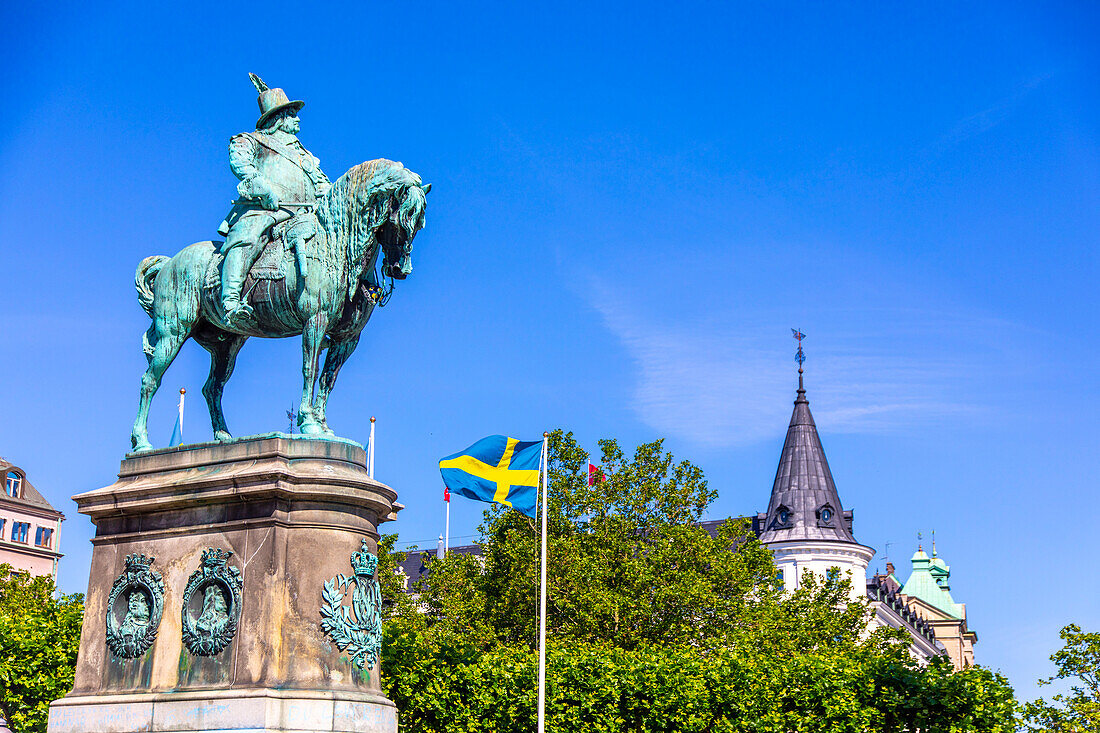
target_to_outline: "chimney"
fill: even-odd
[[[895,568],[892,562],[886,562],[886,569],[887,575],[893,575],[895,571]]]

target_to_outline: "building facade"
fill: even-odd
[[[806,572],[822,577],[834,567],[850,579],[852,600],[865,597],[872,611],[869,628],[887,627],[904,629],[908,633],[912,657],[924,662],[947,652],[927,616],[907,603],[897,588],[877,577],[867,579],[867,568],[875,553],[874,549],[859,543],[853,533],[854,512],[844,509],[811,413],[800,368],[797,394],[766,513],[758,514],[754,523],[761,542],[771,550],[784,583],[791,589],[799,587]]]
[[[65,518],[63,514],[55,509],[29,481],[24,470],[0,457],[0,474],[4,479],[4,492],[0,497],[0,564],[7,563],[17,570],[29,572],[33,575],[50,575],[56,577],[57,564],[62,555],[60,548],[61,525]]]

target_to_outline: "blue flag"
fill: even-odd
[[[169,447],[174,447],[179,445],[182,443],[183,435],[180,415],[177,419],[175,423],[169,445]]]
[[[499,503],[534,518],[536,514],[536,504],[539,482],[542,441],[524,442],[501,435],[494,435],[480,440],[465,450],[442,459],[439,464],[445,486],[451,491],[478,501]]]

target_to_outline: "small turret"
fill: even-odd
[[[797,588],[806,571],[822,576],[834,568],[849,576],[853,599],[866,595],[866,571],[875,550],[857,543],[852,532],[852,513],[843,509],[807,400],[802,367],[805,358],[801,343],[805,335],[792,328],[792,333],[799,342],[797,358],[799,365],[797,395],[774,482],[767,512],[756,516],[760,540],[771,551],[787,588]]]
[[[965,613],[961,605],[955,602],[951,596],[948,580],[950,575],[949,568],[943,560],[936,557],[929,557],[920,546],[911,559],[912,565],[912,573],[901,590],[903,594],[920,600],[959,620],[965,617]]]

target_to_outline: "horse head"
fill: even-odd
[[[419,175],[407,169],[400,162],[378,159],[355,166],[334,183],[319,209],[318,214],[327,230],[337,238],[337,246],[345,253],[349,267],[360,272],[375,254],[375,243],[381,251],[381,274],[396,279],[405,279],[412,272],[411,257],[413,239],[425,222],[426,195],[432,184],[423,184]]]
[[[413,239],[425,223],[426,194],[430,191],[431,184],[424,185],[418,175],[406,169],[402,169],[409,179],[395,190],[389,214],[377,231],[376,236],[382,247],[383,257],[382,274],[398,280],[404,280],[412,271],[411,255],[413,246]]]

